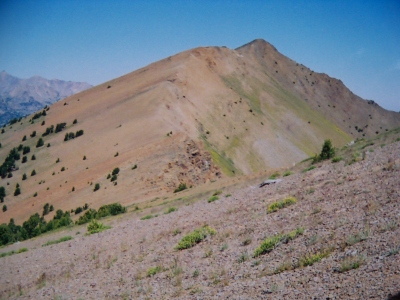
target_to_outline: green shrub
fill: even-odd
[[[20,248],[17,252],[17,253],[21,253],[29,251],[28,250],[28,248],[24,247],[22,248]]]
[[[141,220],[147,220],[153,218],[153,215],[147,215],[143,217],[142,216]]]
[[[290,171],[285,171],[283,175],[283,177],[289,176],[293,174],[293,172],[289,170]]]
[[[96,191],[100,189],[100,184],[98,183],[96,183],[93,191],[95,192]]]
[[[278,210],[294,204],[297,202],[295,198],[293,197],[288,197],[283,200],[274,202],[269,205],[267,211],[268,209],[268,213],[276,212]]]
[[[118,174],[120,171],[121,170],[117,167],[113,169],[115,170],[112,171],[112,175],[118,175]]]
[[[308,171],[312,170],[316,168],[314,165],[311,165],[310,167],[303,170],[302,173],[304,173]]]
[[[85,215],[80,216],[78,220],[77,219],[76,224],[80,225],[83,224],[87,223],[96,218],[97,212],[95,209],[90,208],[83,214]]]
[[[176,207],[171,207],[169,208],[168,209],[168,210],[164,212],[164,214],[168,214],[174,212],[178,210]]]
[[[335,157],[332,159],[332,163],[335,163],[340,161],[344,159],[341,157]]]
[[[110,228],[111,228],[110,226],[106,226],[103,224],[95,220],[93,220],[88,224],[87,228],[88,234],[92,234],[101,232]]]
[[[174,192],[175,193],[179,192],[183,190],[187,189],[186,183],[180,183],[178,187],[178,188],[175,189]]]
[[[242,263],[248,260],[249,258],[249,256],[247,252],[245,251],[244,253],[243,251],[237,260],[238,263]]]
[[[154,276],[156,274],[162,271],[164,269],[160,266],[155,266],[157,267],[153,267],[149,269],[148,268],[147,275],[149,277]]]
[[[216,231],[212,228],[208,226],[203,227],[195,230],[191,233],[182,238],[181,240],[175,248],[175,250],[181,250],[190,248],[201,242],[203,240],[209,235],[215,235]]]
[[[208,199],[208,203],[209,203],[213,202],[219,199],[219,197],[217,196],[213,196]]]
[[[88,209],[76,222],[76,224],[84,224],[90,222],[91,220],[100,218],[112,215],[116,215],[127,212],[127,208],[118,203],[113,203],[111,204],[105,205],[100,207],[97,212],[96,210],[91,208],[89,210],[87,203],[83,208],[84,210]]]
[[[278,172],[276,172],[270,176],[269,179],[274,180],[280,176],[280,173]]]
[[[304,230],[303,228],[297,228],[296,230],[292,231],[287,234],[278,234],[274,236],[268,238],[263,241],[259,247],[255,249],[253,256],[256,257],[270,252],[274,249],[280,244],[282,243],[286,243],[291,240],[295,239],[298,236],[303,234]]]
[[[310,254],[300,257],[299,262],[299,266],[302,267],[311,266],[315,263],[320,261],[321,259],[329,256],[330,255],[330,251],[328,250],[323,250],[314,254]]]
[[[341,264],[340,271],[342,273],[346,272],[350,270],[359,268],[365,261],[365,260],[363,257],[359,256],[357,257],[348,257],[343,260]]]
[[[18,251],[12,250],[8,252],[5,252],[0,254],[0,258],[13,255],[16,254],[22,253],[28,251],[28,249],[24,247],[25,248],[20,248]]]
[[[18,183],[17,182],[16,188],[14,192],[14,196],[19,196],[17,195],[21,194],[21,190]]]
[[[61,238],[57,240],[53,240],[49,241],[42,245],[42,247],[48,246],[51,245],[56,244],[67,241],[74,239],[70,236],[64,236],[66,237],[61,237]]]

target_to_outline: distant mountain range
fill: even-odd
[[[90,84],[82,82],[76,82],[57,80],[59,79],[48,80],[39,76],[34,76],[27,79],[21,79],[13,76],[4,71],[0,72],[0,124],[2,125],[7,123],[14,118],[17,118],[28,115],[44,107],[74,94],[92,87]]]

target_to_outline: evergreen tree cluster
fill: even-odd
[[[83,130],[79,130],[75,133],[71,132],[65,134],[64,142],[65,141],[67,141],[78,137],[84,134],[84,131]]]
[[[0,167],[0,175],[3,179],[9,174],[16,169],[15,162],[16,161],[20,159],[20,155],[17,148],[13,148],[9,153],[2,165]],[[12,177],[12,176],[13,175],[9,176]]]
[[[91,208],[86,211],[84,215],[80,216],[80,218],[75,223],[79,225],[87,223],[94,219],[98,219],[104,217],[112,215],[116,215],[124,213],[127,211],[126,207],[125,207],[118,203],[113,203],[111,204],[105,205],[100,207],[97,212],[96,210]]]
[[[19,241],[25,240],[55,229],[73,224],[71,217],[69,212],[64,212],[61,210],[57,210],[55,215],[52,220],[47,223],[42,215],[42,217],[37,213],[31,215],[29,219],[24,222],[22,226],[16,225],[15,224],[13,219],[10,219],[10,223],[6,224],[5,223],[0,225],[0,246],[5,245]]]

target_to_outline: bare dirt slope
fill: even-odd
[[[3,251],[17,250],[26,246],[30,251],[0,259],[0,294],[3,299],[237,299],[384,299],[399,292],[400,242],[398,238],[400,231],[399,187],[400,177],[400,137],[398,129],[383,142],[379,140],[368,142],[361,141],[341,152],[347,158],[339,163],[324,162],[318,164],[316,169],[283,177],[281,182],[261,188],[257,185],[261,180],[243,181],[244,187],[232,186],[222,189],[218,200],[208,203],[211,193],[198,195],[194,202],[176,201],[170,204],[149,210],[125,214],[119,217],[101,221],[113,227],[101,233],[84,237],[85,227],[76,227],[6,247]],[[188,250],[173,250],[184,236],[206,224],[217,232]],[[253,258],[254,251],[266,238],[287,233],[302,227],[305,231],[296,237],[279,243],[269,252]],[[298,203],[268,214],[269,204],[293,195]],[[45,242],[70,234],[74,240],[51,246],[41,247]],[[139,219],[148,213],[160,215],[147,220]],[[178,210],[167,214],[163,212],[173,204]],[[320,254],[320,259],[311,260]]]
[[[235,50],[222,47],[197,48],[180,53],[61,101],[51,106],[44,116],[29,123],[30,117],[5,128],[5,132],[0,135],[1,148],[0,157],[1,163],[11,149],[21,144],[32,147],[26,163],[16,162],[19,169],[11,173],[14,177],[0,180],[7,193],[5,203],[9,209],[0,215],[0,223],[7,222],[12,216],[19,225],[33,213],[41,211],[44,204],[49,203],[57,209],[70,210],[87,203],[94,208],[110,202],[119,202],[124,205],[137,204],[156,197],[171,197],[173,190],[182,182],[194,187],[205,186],[224,177],[246,175],[287,167],[317,152],[324,139],[330,138],[336,146],[342,146],[356,137],[370,136],[400,125],[400,114],[386,111],[352,94],[340,81],[312,71],[280,54],[273,46],[262,40],[257,40]],[[45,146],[36,149],[36,143],[48,126],[66,122],[66,128],[58,133],[52,133],[44,137]],[[121,169],[117,186],[105,178],[116,166]],[[83,130],[85,135],[64,142],[64,134]],[[17,182],[21,187],[21,195],[13,197]],[[94,193],[93,188],[97,182],[102,188]],[[33,169],[37,172],[35,176],[30,176]],[[34,130],[38,134],[34,137],[30,137]],[[24,172],[28,178],[22,182]],[[30,159],[34,153],[36,160]],[[22,142],[24,135],[28,139]]]

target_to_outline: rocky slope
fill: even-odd
[[[14,118],[19,118],[28,115],[41,109],[47,105],[50,105],[57,101],[92,87],[89,84],[80,82],[63,81],[58,79],[48,80],[38,76],[34,76],[28,79],[21,79],[8,74],[4,70],[0,74],[0,124],[5,124]]]
[[[0,296],[9,299],[319,299],[385,299],[400,292],[400,243],[398,237],[400,233],[400,129],[385,135],[380,135],[373,141],[359,141],[337,153],[345,159],[336,163],[328,161],[317,164],[317,168],[306,172],[299,171],[309,167],[309,162],[301,163],[293,169],[294,174],[282,178],[280,182],[259,188],[257,184],[264,178],[236,183],[227,187],[215,186],[220,188],[219,199],[210,203],[206,200],[217,190],[187,198],[187,192],[182,192],[180,197],[160,206],[127,213],[119,217],[101,221],[113,227],[101,233],[85,236],[85,227],[76,227],[6,247],[2,252],[28,247],[29,251],[0,259]],[[184,236],[206,224],[217,232],[188,250],[173,250]],[[267,238],[279,234],[287,234],[297,228],[305,229],[298,236],[276,244],[271,251],[253,258],[254,251]],[[267,209],[270,204],[288,196],[296,197],[297,203],[269,214]],[[43,243],[71,234],[73,240],[42,248]],[[163,213],[171,206],[179,209],[168,214]],[[155,217],[147,220],[140,219],[150,213]]]

